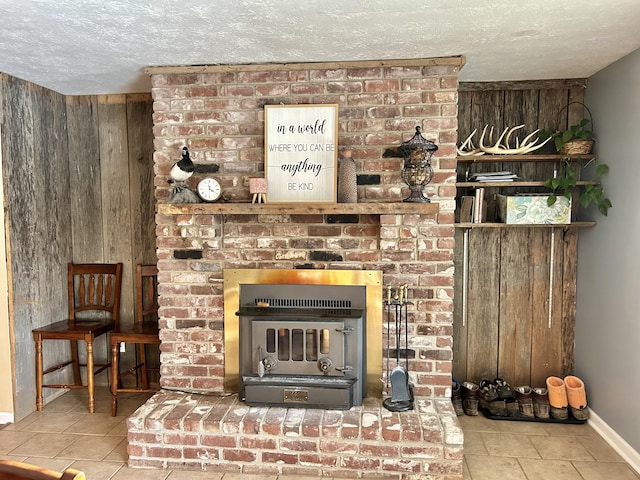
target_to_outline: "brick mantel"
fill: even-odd
[[[148,68],[153,84],[157,242],[161,328],[161,385],[174,394],[160,393],[129,420],[130,464],[134,466],[216,468],[227,471],[343,476],[377,475],[382,478],[462,478],[462,436],[449,401],[452,369],[453,269],[458,72],[465,60],[460,57],[438,59],[388,60],[356,62]],[[409,285],[410,376],[419,407],[412,415],[388,414],[373,397],[359,410],[343,412],[339,420],[318,414],[319,439],[314,432],[296,431],[297,443],[291,444],[287,423],[297,411],[273,412],[243,406],[234,399],[210,401],[196,396],[203,394],[225,398],[224,386],[223,295],[222,286],[224,269],[342,269],[383,271],[383,287]],[[250,177],[264,176],[264,105],[327,103],[338,105],[338,149],[349,148],[358,168],[358,203],[354,205],[252,205],[248,187]],[[216,175],[223,188],[223,204],[172,205],[168,173],[184,145],[188,147],[194,161],[202,166],[219,165]],[[439,147],[432,160],[434,175],[425,192],[432,204],[410,205],[401,202],[409,193],[400,176],[402,159],[385,153],[414,136],[416,126]],[[429,448],[390,446],[384,432],[399,430],[398,440],[414,438],[429,439]],[[307,451],[280,457],[276,452],[283,447]],[[379,427],[375,438],[368,438],[371,422]],[[194,188],[200,176],[195,174],[188,182]],[[332,425],[340,424],[339,431],[326,426],[324,418]],[[276,429],[273,424],[278,415],[283,416]],[[337,435],[341,440],[333,444],[329,438]],[[339,451],[326,451],[330,443]]]

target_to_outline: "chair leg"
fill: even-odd
[[[93,338],[86,338],[87,362],[87,381],[88,399],[88,403],[89,413],[94,413],[95,409],[94,384],[94,369],[93,346]]]
[[[111,416],[117,416],[117,396],[119,377],[119,342],[117,341],[111,340],[111,409]]]
[[[147,372],[148,366],[146,361],[145,352],[145,344],[138,344],[137,347],[139,351],[139,362],[142,366],[140,369],[142,384],[142,389],[149,389],[148,382],[148,376]]]
[[[43,360],[42,343],[42,339],[39,335],[35,340],[36,354],[36,405],[37,411],[42,411],[43,407]]]
[[[75,340],[70,340],[71,352],[72,359],[73,363],[73,372],[75,385],[82,385],[82,380],[80,370],[80,366],[78,348],[78,342]]]

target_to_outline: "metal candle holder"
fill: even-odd
[[[411,191],[410,196],[402,201],[409,202],[427,203],[431,201],[424,194],[423,189],[431,180],[433,176],[433,170],[431,164],[431,158],[434,152],[438,149],[437,145],[433,142],[424,138],[421,134],[421,127],[417,126],[415,135],[409,140],[402,143],[398,149],[404,158],[404,162],[403,169],[401,173],[402,180],[408,185]]]

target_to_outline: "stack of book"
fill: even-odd
[[[502,171],[498,172],[487,172],[477,173],[470,176],[469,179],[470,182],[511,182],[517,179],[517,175],[513,174],[512,172],[506,171]]]
[[[461,197],[460,216],[460,223],[481,223],[486,221],[486,201],[484,197],[485,192],[485,188],[477,188],[475,191],[475,195],[466,195]]]

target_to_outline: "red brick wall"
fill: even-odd
[[[249,202],[248,178],[263,175],[263,107],[267,104],[335,103],[339,105],[339,149],[349,146],[357,163],[360,184],[358,188],[359,202],[376,201],[398,202],[409,193],[400,178],[401,159],[383,157],[385,150],[411,138],[417,125],[422,127],[425,138],[432,140],[440,147],[433,158],[434,178],[424,192],[441,207],[436,215],[362,215],[354,219],[335,215],[157,215],[157,248],[160,279],[162,358],[162,386],[192,391],[222,391],[224,370],[222,281],[224,268],[273,268],[382,269],[384,287],[408,284],[410,302],[410,348],[416,353],[409,366],[416,395],[442,397],[451,386],[455,180],[455,148],[457,128],[457,95],[459,59],[425,60],[421,61],[353,62],[331,64],[258,65],[151,69],[154,101],[155,179],[157,201],[164,204],[169,198],[168,171],[186,144],[196,162],[202,165],[216,164],[227,201]],[[196,185],[198,175],[191,178],[191,187]]]

